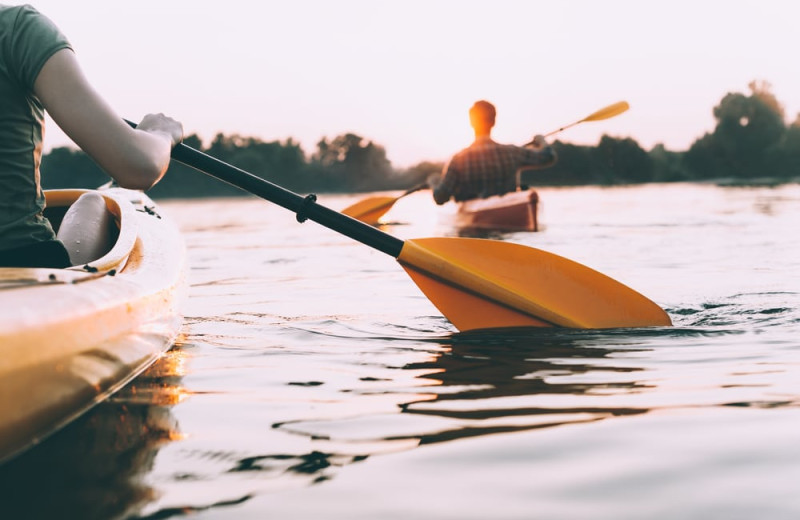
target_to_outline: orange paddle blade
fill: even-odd
[[[410,188],[400,195],[395,197],[381,196],[371,197],[358,202],[342,210],[341,213],[361,221],[370,225],[377,225],[380,218],[391,209],[394,204],[400,199],[410,194],[420,190],[429,188],[426,182]]]
[[[355,203],[341,211],[341,213],[371,225],[376,225],[381,217],[391,209],[394,204],[398,199],[398,197],[378,196],[368,198]]]
[[[660,307],[639,293],[615,280],[581,264],[548,252],[512,243],[480,239],[452,238],[427,238],[406,241],[397,259],[424,293],[451,323],[462,331],[486,328],[530,326],[558,326],[576,328],[608,328],[671,325],[670,317]]]

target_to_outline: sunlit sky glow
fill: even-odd
[[[353,132],[384,146],[392,163],[400,168],[425,160],[444,160],[472,140],[466,111],[477,98],[490,100],[499,108],[494,137],[501,142],[524,143],[535,133],[546,133],[580,119],[615,101],[628,100],[631,110],[611,120],[576,125],[558,137],[576,144],[596,144],[602,134],[633,138],[648,149],[659,142],[674,150],[683,150],[714,125],[712,110],[727,92],[747,92],[750,80],[767,80],[792,121],[800,110],[800,73],[797,69],[799,2],[784,0],[571,1],[381,0],[225,0],[138,0],[134,2],[30,0],[31,4],[54,20],[71,40],[89,78],[122,116],[132,120],[157,110],[181,119],[188,133],[196,133],[207,142],[218,132],[254,136],[269,141],[293,137],[310,154],[320,138]],[[71,143],[54,125],[49,124],[46,149]]]

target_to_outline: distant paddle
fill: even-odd
[[[462,331],[498,327],[547,327],[600,328],[662,326],[671,325],[670,317],[657,305],[636,291],[594,270],[562,257],[517,244],[481,239],[449,238],[428,238],[403,241],[364,223],[318,204],[314,195],[301,196],[180,143],[172,152],[173,159],[200,171],[295,212],[299,223],[309,219],[396,258],[423,292],[453,325]]]
[[[422,183],[407,190],[398,196],[391,197],[387,196],[377,196],[369,197],[349,206],[340,212],[344,214],[370,225],[377,225],[381,217],[391,209],[398,200],[414,192],[428,188],[427,183]]]
[[[616,116],[628,110],[630,105],[625,101],[620,101],[599,110],[580,120],[570,124],[548,133],[544,137],[549,137],[566,129],[584,122],[598,121],[608,119]],[[527,145],[532,144],[533,140],[525,144]]]

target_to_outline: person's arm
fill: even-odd
[[[428,177],[427,181],[432,190],[433,198],[437,205],[442,205],[448,202],[452,196],[454,191],[454,185],[458,175],[454,170],[452,166],[452,159],[445,167],[442,175],[432,175]]]
[[[531,143],[522,148],[525,152],[525,159],[523,166],[530,168],[542,168],[554,165],[557,161],[557,155],[551,145],[547,143],[545,137],[541,135],[536,135]]]
[[[123,121],[89,83],[82,72],[74,52],[69,49],[63,49],[52,55],[41,69],[34,84],[34,91],[48,113],[70,138],[123,187],[133,189],[148,189],[162,178],[168,167],[172,147],[182,140],[183,132],[181,124],[161,114],[148,114],[134,130]]]

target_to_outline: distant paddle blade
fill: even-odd
[[[625,101],[621,101],[608,106],[592,114],[583,120],[583,122],[603,120],[613,117],[622,113],[629,109],[629,104]]]
[[[450,238],[426,238],[406,241],[397,259],[429,299],[460,331],[484,328],[526,326],[559,326],[575,328],[608,328],[671,325],[669,317],[660,307],[639,293],[605,275],[571,260],[543,251],[512,243],[478,239]]]
[[[629,109],[629,104],[625,101],[620,101],[595,112],[585,118],[560,128],[545,135],[545,137],[551,136],[571,127],[581,123],[607,119],[623,113]],[[529,141],[526,145],[531,145],[535,141]]]
[[[380,197],[371,197],[357,202],[341,211],[341,213],[371,225],[376,225],[381,217],[390,210],[396,201],[397,197],[378,196]]]

